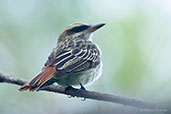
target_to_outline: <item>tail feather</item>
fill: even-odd
[[[19,89],[17,90],[21,91],[28,90],[33,91],[38,89],[51,78],[52,78],[56,71],[56,68],[54,67],[47,67],[47,68],[42,70],[42,71],[31,80],[28,82],[23,86]]]

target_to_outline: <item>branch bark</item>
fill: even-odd
[[[89,99],[91,99],[96,100],[109,102],[121,104],[135,107],[143,109],[148,109],[152,111],[158,111],[167,112],[167,109],[162,106],[161,106],[157,104],[147,102],[131,98],[128,98],[120,96],[113,95],[102,93],[90,91],[80,91],[78,94],[77,90],[79,89],[72,89],[66,92],[65,94],[65,88],[58,86],[54,85],[51,85],[41,89],[43,91],[45,91],[59,93],[67,95],[75,96],[84,98]],[[5,73],[0,72],[0,83],[9,83],[17,85],[21,85],[20,86],[26,83],[28,81],[21,79],[19,79],[9,75],[3,74]]]

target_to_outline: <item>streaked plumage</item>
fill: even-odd
[[[91,40],[92,33],[96,30],[104,25],[105,24],[101,24],[93,26],[85,24],[79,23],[75,23],[66,28],[68,29],[66,29],[58,38],[57,47],[53,49],[53,50],[45,64],[45,65],[41,72],[30,81],[24,85],[24,86],[19,89],[21,91],[29,89],[31,91],[33,91],[40,88],[41,87],[49,85],[55,82],[56,82],[60,85],[65,87],[68,86],[78,86],[80,83],[84,85],[88,85],[92,83],[100,77],[102,68],[101,55],[100,49],[98,48],[97,44],[93,43]]]

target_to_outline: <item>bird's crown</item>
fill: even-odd
[[[75,22],[77,23],[74,23],[70,25],[66,28],[66,30],[70,30],[76,27],[85,26],[83,25],[87,26],[89,25],[85,23],[81,23]]]
[[[79,37],[85,39],[89,39],[90,35],[95,31],[105,25],[105,24],[90,25],[83,23],[74,23],[70,25],[69,25],[60,36],[58,40],[58,42],[65,40],[65,39],[77,37],[77,38]]]

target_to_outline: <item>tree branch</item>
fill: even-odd
[[[128,98],[120,96],[113,95],[96,92],[90,91],[80,91],[78,94],[77,90],[79,89],[72,89],[66,92],[65,94],[65,88],[60,87],[53,84],[54,85],[51,85],[41,89],[41,90],[46,91],[52,92],[59,93],[67,95],[75,96],[90,99],[104,101],[109,102],[121,104],[135,107],[143,109],[148,109],[154,111],[167,112],[167,109],[157,104],[155,104],[143,101],[130,98]],[[21,85],[20,86],[26,83],[28,81],[21,79],[15,78],[12,76],[10,76],[0,72],[0,83],[6,82],[4,83],[9,83],[17,85]]]

